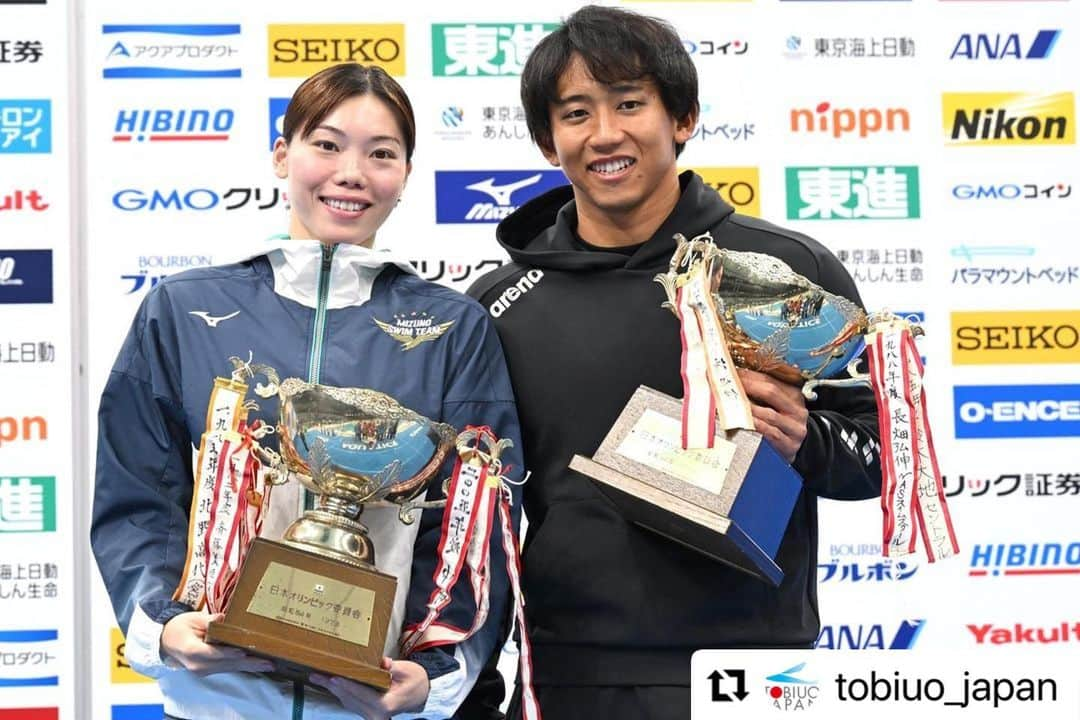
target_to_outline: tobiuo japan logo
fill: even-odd
[[[1071,92],[1043,94],[1008,92],[984,93],[946,93],[942,94],[943,126],[949,145],[1075,145],[1075,119],[1074,96]]]
[[[543,171],[436,171],[436,223],[497,223],[527,201],[551,189],[567,184],[567,179],[561,171],[547,170]]]
[[[1061,34],[1061,29],[1037,31],[1031,40],[1029,35],[1018,33],[962,33],[958,38],[950,55],[949,60],[1041,60],[1049,57]]]
[[[0,534],[51,532],[56,531],[56,496],[55,477],[0,477]]]
[[[53,302],[52,250],[0,250],[0,304],[46,304]]]
[[[954,386],[954,416],[956,437],[961,439],[980,438],[1069,437],[1080,436],[1080,385],[1070,384],[1034,385]]]
[[[51,101],[44,99],[0,99],[0,154],[51,153]]]
[[[455,24],[432,24],[432,51],[433,75],[437,77],[520,76],[526,59],[534,47],[547,35],[559,26],[549,23],[455,23]]]
[[[823,167],[786,167],[787,218],[798,220],[881,220],[914,219],[920,217],[918,168],[914,166],[871,166]]]
[[[241,77],[240,56],[240,24],[107,24],[102,26],[105,48],[103,75],[105,79],[204,79]]]

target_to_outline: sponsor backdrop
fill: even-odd
[[[881,558],[878,504],[822,503],[819,576],[823,649],[900,649],[929,654],[941,648],[982,648],[1007,655],[1010,647],[1079,644],[1080,504],[1080,254],[1073,241],[1080,203],[1076,128],[1078,1],[755,0],[748,2],[633,2],[628,6],[672,21],[701,74],[702,120],[681,159],[737,208],[809,234],[831,247],[856,279],[866,305],[918,316],[928,332],[920,342],[938,451],[962,552],[947,562]],[[492,238],[496,222],[533,195],[565,181],[530,144],[518,95],[518,75],[531,47],[576,5],[557,1],[539,8],[484,1],[449,5],[435,13],[411,4],[261,3],[257,7],[197,1],[178,6],[103,1],[3,0],[0,4],[0,398],[0,718],[157,718],[161,711],[155,686],[125,666],[120,634],[87,550],[96,400],[136,308],[149,289],[167,275],[256,253],[270,235],[286,229],[287,197],[271,170],[269,150],[291,93],[304,77],[333,63],[354,60],[381,64],[405,85],[418,113],[418,147],[405,197],[377,240],[409,255],[423,276],[460,290],[506,260]]]

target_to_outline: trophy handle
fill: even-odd
[[[834,379],[812,379],[805,381],[802,387],[802,392],[805,398],[811,401],[816,400],[818,396],[814,388],[818,386],[839,387],[872,387],[869,374],[859,373],[857,369],[859,359],[855,358],[849,362],[846,369],[850,377]]]

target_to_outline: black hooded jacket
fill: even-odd
[[[514,262],[481,278],[468,292],[492,313],[504,348],[519,409],[527,468],[532,474],[523,492],[529,525],[523,556],[523,582],[537,685],[689,685],[689,658],[696,648],[813,646],[820,628],[817,597],[817,498],[864,499],[880,494],[880,469],[876,449],[864,460],[864,448],[876,446],[878,436],[875,400],[867,389],[821,389],[819,400],[809,404],[808,435],[793,464],[806,481],[776,558],[786,577],[777,589],[628,523],[588,478],[567,468],[574,453],[591,457],[636,388],[642,384],[679,398],[682,394],[679,327],[674,314],[660,307],[666,295],[653,276],[667,270],[677,232],[690,237],[709,230],[720,247],[772,254],[826,289],[861,304],[853,280],[827,248],[807,237],[737,213],[697,176],[688,171],[681,176],[682,198],[654,236],[630,255],[588,248],[576,235],[576,209],[570,187],[557,188],[524,205],[498,226],[497,237]]]

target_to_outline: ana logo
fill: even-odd
[[[24,416],[20,418],[15,416],[0,416],[0,447],[19,441],[42,441],[48,439],[48,425],[46,419],[40,416]]]
[[[0,64],[37,63],[43,55],[43,43],[39,40],[0,40]]]
[[[911,649],[926,623],[925,619],[903,620],[897,628],[881,624],[837,625],[823,625],[816,645],[817,649],[841,650],[846,649],[857,650],[861,649],[896,650]]]
[[[110,667],[110,681],[115,684],[144,683],[151,683],[153,680],[133,670],[127,662],[124,654],[125,648],[125,639],[122,632],[117,626],[110,629],[110,646],[111,650]]]
[[[0,671],[0,687],[42,687],[58,685],[58,676],[55,672],[59,653],[56,643],[58,639],[58,631],[53,629],[29,630],[0,630],[0,655],[4,660],[3,667]],[[36,717],[33,715],[21,715],[23,719]],[[54,674],[42,674],[43,671],[54,671]]]
[[[436,219],[438,223],[499,222],[526,201],[546,191],[566,184],[567,180],[561,171],[436,171]]]
[[[701,167],[693,169],[702,179],[705,184],[715,189],[723,199],[742,213],[760,217],[759,172],[758,167]]]
[[[241,77],[239,58],[240,24],[196,25],[114,24],[103,26],[102,30],[107,49],[103,74],[105,79],[204,79]]]
[[[120,276],[121,280],[131,284],[125,294],[131,294],[153,288],[159,282],[170,274],[160,270],[180,270],[197,267],[205,267],[213,264],[212,257],[199,255],[163,256],[155,255],[151,256],[138,256],[138,272],[131,274],[124,274]]]
[[[989,199],[993,200],[1042,199],[1064,199],[1070,197],[1072,191],[1071,184],[1061,183],[1029,183],[1021,185],[1009,183],[996,185],[982,185],[960,184],[953,186],[951,193],[954,198],[962,200],[980,200]]]
[[[52,250],[0,250],[0,303],[21,304],[47,304],[53,302]]]
[[[1008,626],[996,626],[992,624],[969,624],[965,626],[972,634],[976,644],[980,645],[987,644],[999,645],[1006,644],[1032,644],[1041,645],[1080,642],[1080,621],[1064,621],[1056,625],[1048,626],[1030,626],[1019,622]]]
[[[52,532],[56,531],[56,497],[55,478],[51,476],[39,477],[0,477],[0,534],[9,533]]]
[[[991,60],[1010,59],[1044,59],[1049,56],[1060,35],[1061,30],[1040,30],[1030,43],[1022,42],[1018,33],[978,34],[961,33],[950,56],[950,60],[959,58],[970,60],[987,59]]]
[[[999,385],[995,386],[955,386],[953,391],[955,432],[957,438],[1070,437],[1080,435],[1080,385]]]
[[[790,130],[794,133],[802,132],[831,134],[833,138],[839,138],[854,133],[863,138],[882,132],[907,132],[910,128],[910,119],[908,111],[902,108],[890,108],[882,110],[875,108],[835,108],[828,102],[821,102],[813,109],[791,109],[790,114]]]
[[[34,99],[0,99],[0,153],[18,154],[51,152],[51,101]]]
[[[388,323],[373,317],[375,324],[392,338],[402,344],[402,351],[408,351],[427,341],[434,341],[441,337],[448,331],[455,321],[449,321],[441,323],[436,322],[436,318],[425,312],[418,312],[414,311],[407,315],[403,314],[395,314],[392,322]]]
[[[1072,310],[1031,311],[952,312],[952,359],[954,364],[1026,364],[1049,363],[1080,363],[1080,311]]]
[[[43,211],[49,208],[49,203],[45,202],[39,192],[35,189],[33,190],[17,190],[12,193],[4,195],[0,195],[0,212],[7,211],[21,211],[25,210],[38,212]]]
[[[859,220],[912,219],[920,217],[918,170],[916,166],[854,167],[786,167],[787,203],[787,219],[810,220]]]
[[[534,268],[525,273],[516,283],[506,288],[489,308],[489,313],[495,318],[500,317],[510,306],[514,302],[519,299],[536,285],[544,276],[543,270]]]
[[[975,544],[973,547],[969,575],[977,577],[1021,576],[1040,575],[1055,576],[1080,574],[1080,542],[1073,541],[1066,544],[1056,542],[1046,543]]]
[[[704,40],[682,40],[683,44],[690,56],[737,55],[745,55],[749,48],[749,43],[741,39],[736,39],[724,41]]]
[[[437,77],[460,76],[505,76],[520,75],[526,59],[536,45],[548,34],[557,28],[557,24],[529,23],[471,23],[467,24],[432,24],[432,53],[433,75]]]
[[[961,145],[1058,145],[1075,143],[1074,95],[1070,92],[1043,95],[1016,93],[945,93],[942,97],[944,129],[949,138],[948,144]]]
[[[405,29],[403,24],[268,24],[268,60],[270,77],[307,77],[316,72],[336,64],[352,62],[378,66],[393,76],[405,76]]]
[[[122,109],[118,111],[112,138],[113,142],[170,142],[227,141],[234,122],[235,112],[231,109],[190,109]]]
[[[807,663],[803,662],[780,672],[766,677],[767,682],[765,690],[773,708],[777,710],[788,711],[802,711],[812,707],[818,697],[820,689],[816,680],[805,679],[798,676],[806,667]]]

